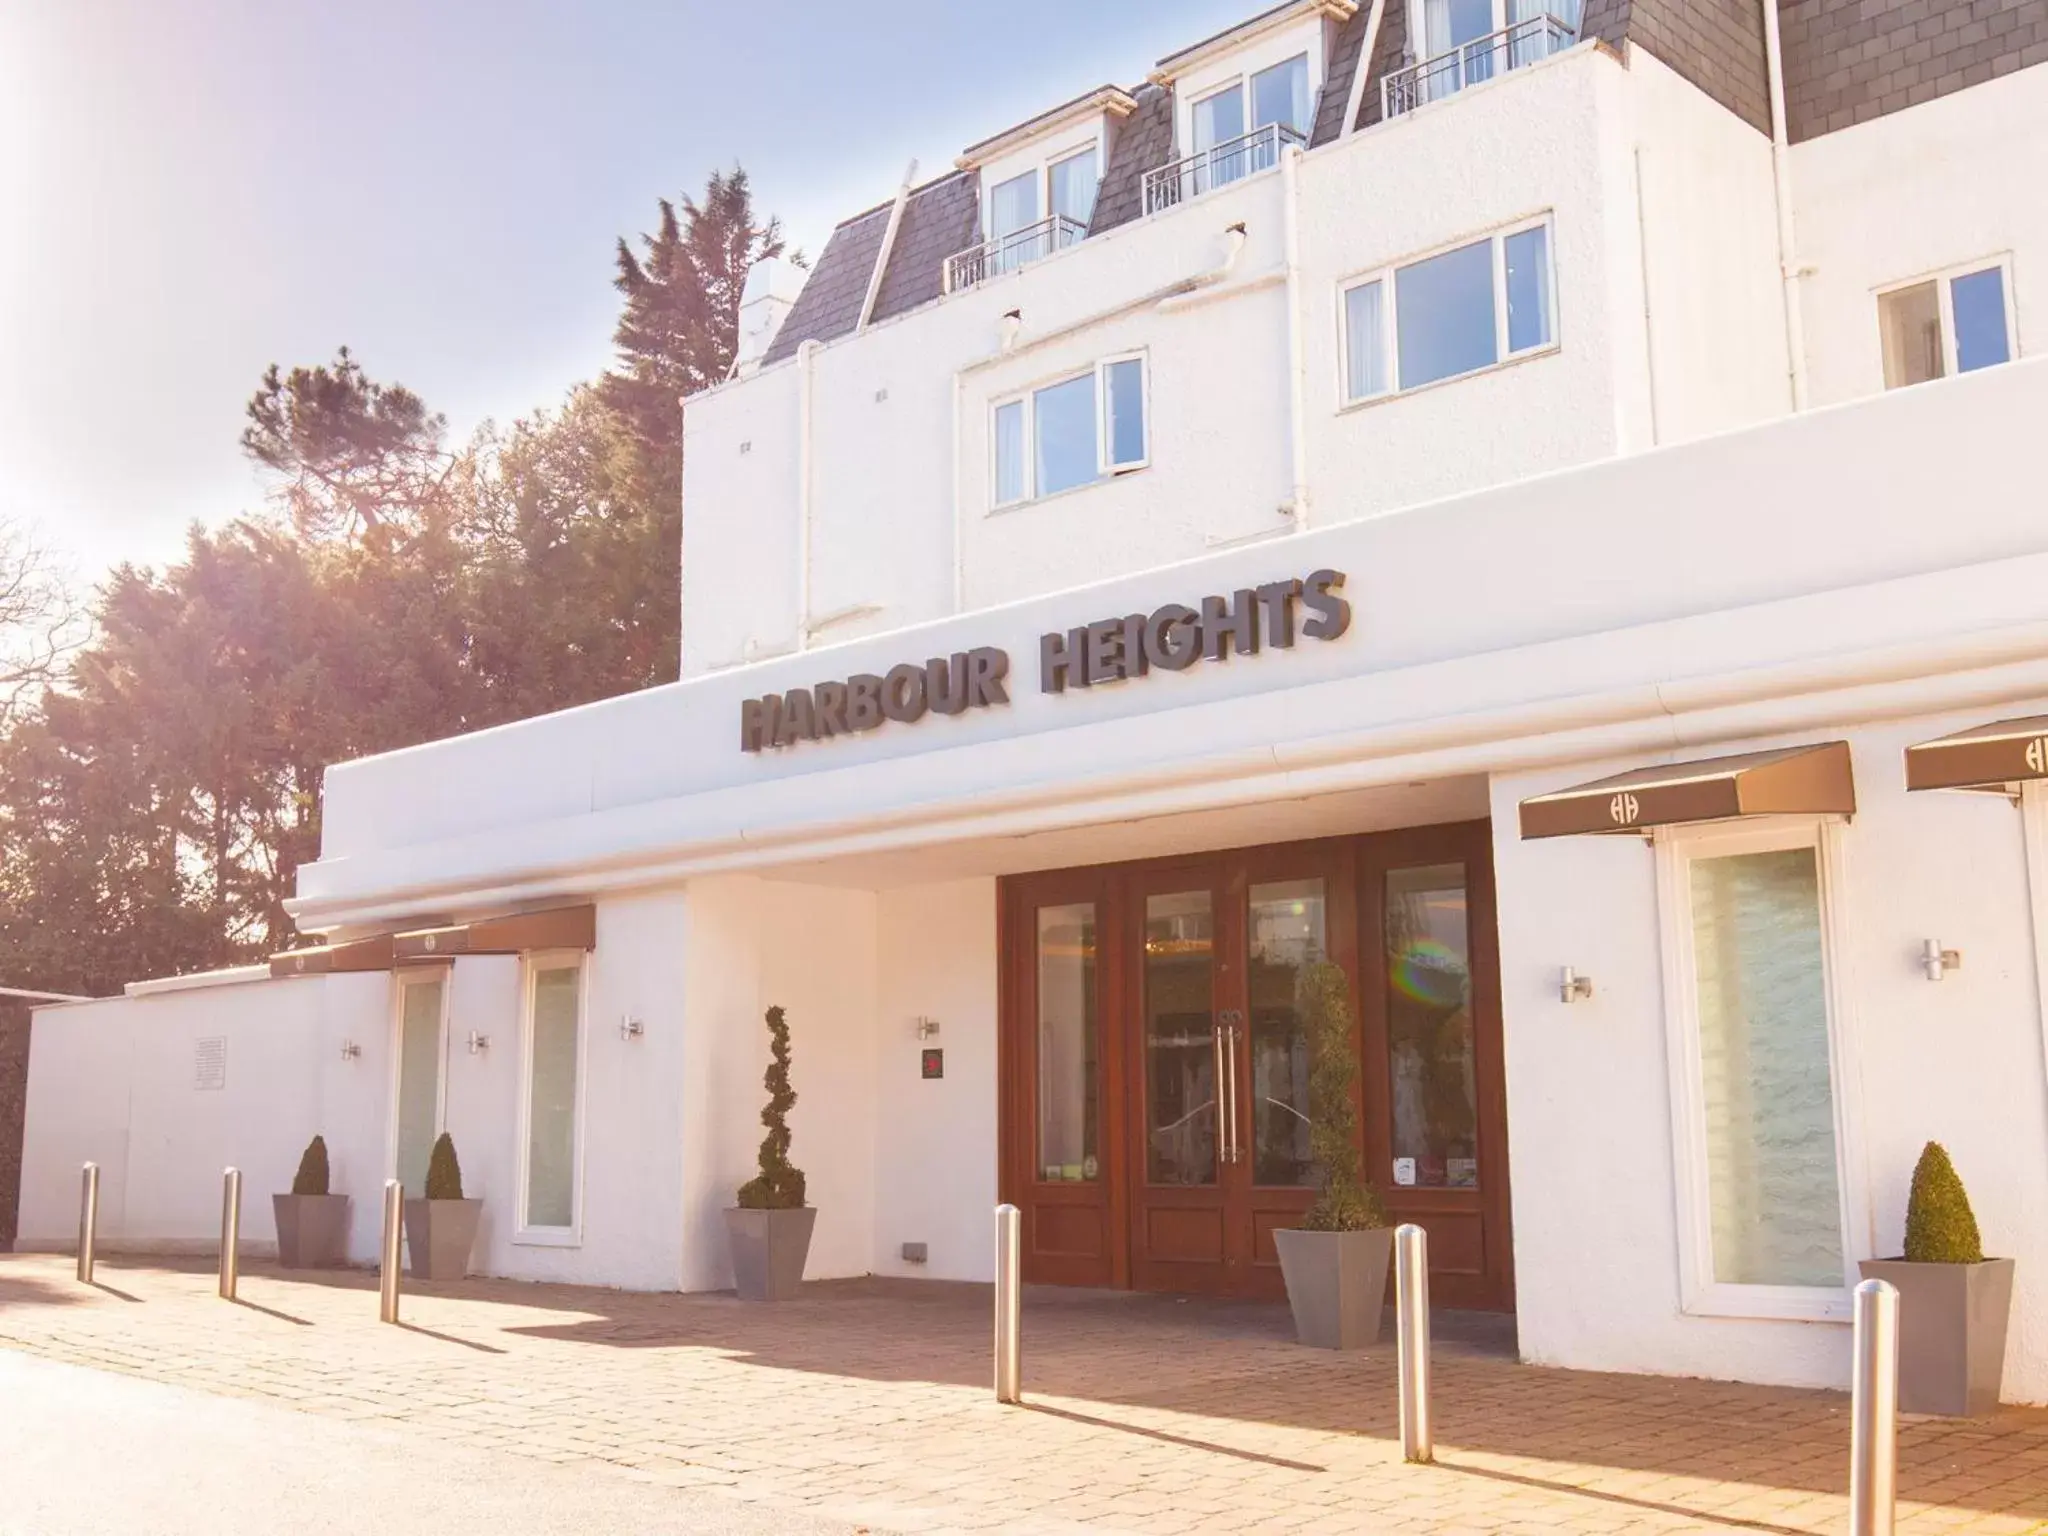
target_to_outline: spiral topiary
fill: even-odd
[[[425,1198],[429,1200],[443,1200],[458,1201],[463,1199],[461,1171],[451,1136],[444,1131],[432,1146],[425,1182]]]
[[[786,1115],[798,1098],[790,1083],[790,1037],[783,1007],[773,1005],[764,1015],[771,1038],[771,1063],[762,1080],[770,1096],[760,1118],[768,1133],[759,1147],[759,1174],[739,1189],[737,1199],[739,1208],[773,1210],[800,1209],[805,1205],[806,1183],[805,1174],[790,1163],[788,1155],[793,1140]]]
[[[295,1196],[327,1196],[330,1191],[330,1174],[328,1152],[322,1136],[316,1134],[305,1149],[292,1183],[291,1193]]]
[[[1309,1039],[1310,1065],[1308,1085],[1310,1152],[1319,1174],[1319,1193],[1299,1224],[1305,1230],[1343,1232],[1377,1229],[1386,1226],[1387,1217],[1377,1192],[1363,1180],[1356,1140],[1356,1112],[1352,1096],[1357,1069],[1351,1026],[1352,1012],[1348,978],[1340,965],[1325,961],[1306,967],[1297,986],[1297,1006]]]
[[[1909,1262],[1943,1264],[1976,1264],[1984,1261],[1981,1237],[1966,1191],[1944,1147],[1931,1141],[1924,1148],[1913,1174],[1907,1209],[1904,1257]]]

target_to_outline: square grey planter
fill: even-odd
[[[808,1206],[797,1209],[770,1210],[731,1208],[724,1210],[736,1290],[742,1299],[756,1301],[786,1300],[796,1294],[801,1282],[818,1208]]]
[[[1359,1349],[1374,1343],[1380,1335],[1393,1239],[1391,1227],[1352,1232],[1329,1232],[1282,1228],[1273,1232],[1299,1343],[1329,1349]]]
[[[2015,1266],[2012,1259],[1991,1259],[1978,1264],[1914,1263],[1899,1259],[1861,1261],[1862,1278],[1886,1280],[1899,1290],[1899,1407],[1902,1412],[1970,1417],[1995,1411],[1999,1403]]]
[[[463,1279],[468,1273],[470,1257],[481,1213],[481,1198],[456,1200],[405,1199],[404,1220],[407,1251],[407,1271],[412,1278],[438,1281]]]
[[[280,1265],[285,1268],[306,1269],[337,1268],[344,1262],[350,1201],[348,1195],[310,1195],[274,1194],[273,1207]]]

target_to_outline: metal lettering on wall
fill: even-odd
[[[1297,637],[1334,641],[1349,629],[1352,606],[1340,595],[1345,574],[1324,568],[1307,576],[1201,598],[1195,609],[1172,602],[1153,611],[1106,619],[1040,637],[1041,690],[1047,694],[1145,676],[1152,670],[1183,671],[1202,661],[1225,662],[1232,656],[1293,647]],[[874,730],[887,723],[915,723],[931,712],[949,715],[1007,703],[1008,652],[988,646],[925,662],[900,664],[884,675],[867,673],[742,702],[741,748],[750,753]]]

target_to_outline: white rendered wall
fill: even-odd
[[[384,1165],[389,979],[380,974],[263,981],[39,1009],[32,1026],[18,1243],[22,1248],[68,1246],[76,1241],[80,1166],[89,1159],[101,1164],[100,1241],[107,1250],[214,1251],[218,1244],[222,1172],[230,1164],[244,1172],[243,1240],[254,1248],[275,1248],[271,1195],[288,1191],[304,1147],[316,1132],[328,1143],[333,1191],[352,1197],[349,1255],[360,1262],[375,1256]],[[226,1040],[226,1084],[217,1090],[195,1087],[195,1050],[202,1037]],[[342,1059],[344,1039],[361,1048],[357,1059]]]
[[[2040,191],[2048,182],[2048,71],[2035,66],[1793,147],[1792,156],[1800,260],[1814,269],[1802,286],[1812,400],[1819,405],[1882,391],[1883,375],[1875,292],[1956,265],[2010,254],[2020,356],[2048,349],[2048,199]]]
[[[885,890],[878,895],[879,1001],[875,1054],[873,1272],[987,1282],[993,1275],[993,1211],[997,1198],[997,1020],[998,976],[996,881],[982,879]],[[921,1050],[926,1043],[944,1050],[944,1078],[921,1078]],[[927,1243],[928,1263],[904,1263],[900,1249],[907,1240]],[[917,1038],[914,1025],[921,1016],[939,1021],[940,1033],[925,1043]]]
[[[1524,1357],[1548,1365],[1842,1387],[1850,1369],[1847,1325],[1687,1316],[1680,1300],[1667,1044],[1653,851],[1639,838],[1576,837],[1523,843],[1516,833],[1516,805],[1527,796],[1655,760],[1640,755],[1497,777],[1493,786],[1519,1330]],[[1899,1252],[1909,1175],[1925,1140],[1943,1141],[1964,1177],[1990,1252],[2019,1259],[2005,1393],[2009,1401],[2048,1401],[2048,1089],[2020,812],[2001,796],[1904,792],[1903,748],[1986,719],[1982,709],[1841,732],[1852,742],[1859,811],[1843,835],[1848,888],[1837,895],[1849,1016],[1839,1021],[1861,1105],[1861,1144],[1843,1144],[1839,1156],[1863,1168],[1877,1254]],[[1927,938],[1963,951],[1964,968],[1931,985],[1916,962]],[[1820,735],[1691,744],[1673,759],[1821,739]],[[1555,980],[1566,964],[1596,980],[1592,1001],[1565,1006]],[[2012,714],[2048,706],[2018,700]]]
[[[1646,343],[1652,368],[1652,439],[1667,444],[1753,424],[1790,413],[1791,396],[1782,286],[1779,279],[1775,197],[1770,140],[1677,75],[1640,46],[1630,45],[1629,68],[1636,119],[1632,179],[1640,199],[1639,238],[1649,306]]]

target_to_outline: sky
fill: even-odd
[[[0,517],[29,527],[87,583],[118,563],[175,560],[192,521],[214,524],[261,506],[262,487],[238,448],[243,407],[267,364],[321,363],[346,344],[374,378],[404,383],[449,417],[454,436],[549,405],[610,361],[615,240],[653,227],[657,199],[698,192],[711,170],[744,165],[760,211],[781,216],[794,244],[815,257],[836,222],[892,195],[912,156],[922,179],[944,172],[962,148],[1101,83],[1137,84],[1160,57],[1257,12],[1260,0],[844,0],[329,0],[0,0]]]

